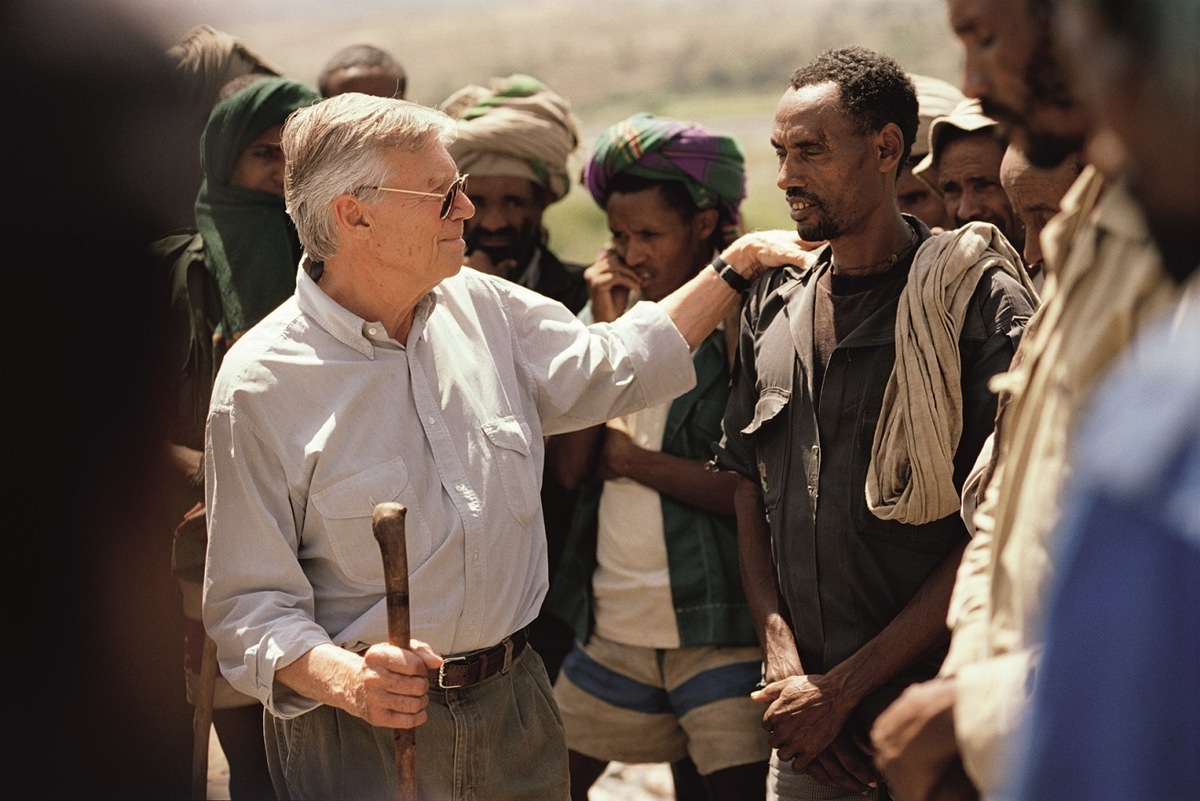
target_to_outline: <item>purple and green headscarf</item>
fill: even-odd
[[[652,180],[678,181],[684,184],[697,206],[703,209],[716,208],[721,212],[723,226],[741,227],[740,205],[746,194],[746,180],[743,152],[732,137],[715,134],[702,126],[659,117],[643,111],[602,130],[592,145],[583,173],[583,181],[594,199],[602,208],[606,205],[614,176],[626,173]]]

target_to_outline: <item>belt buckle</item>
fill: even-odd
[[[468,660],[463,657],[452,657],[444,660],[438,671],[438,686],[442,689],[454,689],[468,686],[464,683],[454,684],[448,684],[446,678],[445,670],[448,665],[455,664],[467,664]]]

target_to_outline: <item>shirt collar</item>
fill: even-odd
[[[300,310],[316,324],[337,340],[370,358],[374,358],[375,348],[395,349],[404,345],[390,338],[381,321],[369,321],[347,310],[325,293],[309,273],[307,265],[310,258],[306,253],[302,259],[298,273],[296,295]],[[441,289],[436,287],[419,301],[416,308],[413,329],[409,336],[420,336],[441,295]]]

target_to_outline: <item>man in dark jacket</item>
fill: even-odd
[[[912,82],[892,59],[857,47],[826,52],[796,71],[776,110],[772,139],[781,165],[778,178],[802,239],[826,242],[811,269],[783,268],[752,290],[742,316],[739,359],[715,465],[741,474],[736,507],[744,586],[765,652],[765,686],[751,696],[765,705],[763,722],[774,750],[771,773],[772,798],[829,799],[830,786],[858,798],[887,799],[865,745],[871,722],[907,684],[935,675],[946,645],[945,612],[966,535],[959,513],[959,487],[992,425],[996,408],[987,380],[1007,368],[1031,304],[1020,259],[992,224],[978,222],[938,235],[898,210],[895,185],[918,128],[918,106]]]

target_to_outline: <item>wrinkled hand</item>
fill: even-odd
[[[880,778],[871,764],[871,753],[868,745],[850,736],[847,732],[843,731],[835,739],[826,750],[820,753],[808,766],[807,773],[815,780],[826,786],[858,794],[864,794],[878,786]]]
[[[634,443],[626,430],[610,421],[603,433],[604,439],[596,470],[597,477],[601,480],[609,480],[626,476],[631,462],[637,458],[642,449]]]
[[[810,252],[820,244],[802,240],[795,231],[777,230],[765,230],[743,235],[722,251],[721,256],[727,263],[734,265],[739,272],[752,280],[766,270],[788,264],[810,268],[817,258]]]
[[[410,640],[411,650],[381,643],[372,646],[363,654],[361,667],[354,678],[358,683],[354,697],[356,714],[374,726],[394,728],[415,728],[427,719],[426,709],[428,702],[428,670],[439,667],[443,661],[425,642]]]
[[[773,682],[751,694],[751,700],[767,705],[762,724],[768,733],[768,739],[782,761],[792,761],[795,773],[808,773],[809,765],[834,742],[845,726],[853,707],[835,691],[821,685],[822,675],[800,675]]]
[[[583,276],[588,286],[592,317],[594,322],[611,322],[617,319],[626,309],[630,292],[640,288],[640,280],[636,272],[622,261],[614,249],[610,247],[602,250],[595,262],[584,270]]]
[[[888,782],[890,791],[898,801],[928,801],[935,797],[934,791],[959,757],[953,722],[953,711],[956,698],[956,687],[953,679],[939,678],[909,686],[876,720],[871,731],[876,765]]]

